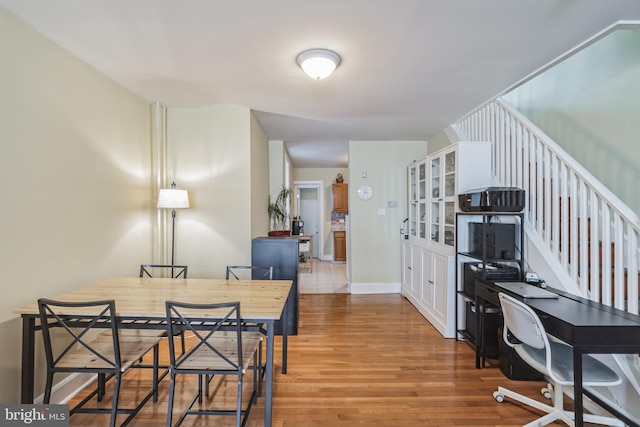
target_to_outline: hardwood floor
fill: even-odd
[[[428,426],[520,426],[538,417],[538,413],[517,403],[497,403],[491,395],[499,384],[543,401],[539,391],[544,383],[507,380],[496,367],[475,370],[473,350],[466,343],[444,338],[400,295],[303,294],[300,298],[300,314],[299,335],[290,337],[288,375],[280,372],[280,340],[276,340],[276,371],[274,383],[273,427],[366,426],[400,427]],[[168,378],[160,384],[160,400],[156,403],[148,403],[129,425],[147,427],[164,425],[167,407]],[[132,374],[124,381],[121,402],[126,403],[137,397],[136,386],[148,386],[149,374]],[[233,418],[210,416],[201,418],[187,417],[183,426],[233,426]],[[108,421],[107,416],[78,414],[71,417],[71,426],[104,426]],[[263,399],[257,399],[247,426],[256,427],[263,425]],[[194,383],[182,383],[189,390],[181,394],[176,411],[180,410],[182,401],[190,398]],[[104,400],[109,404],[110,394]]]

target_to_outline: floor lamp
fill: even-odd
[[[189,208],[188,190],[177,189],[175,181],[171,183],[171,188],[167,189],[160,189],[157,207],[159,209],[172,209],[172,227],[171,250],[171,266],[175,265],[174,258],[175,250],[175,225],[176,209],[180,209]],[[173,276],[173,267],[172,269],[172,278]]]

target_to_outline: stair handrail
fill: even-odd
[[[572,169],[583,181],[588,182],[595,192],[609,202],[622,217],[636,228],[636,230],[640,230],[640,216],[635,212],[590,172],[579,163],[556,142],[524,115],[502,98],[497,98],[495,101],[497,105],[501,106],[528,129],[537,137],[544,141],[545,145],[560,158],[564,159],[571,167]]]
[[[525,220],[527,232],[549,251],[552,268],[560,268],[573,285],[566,290],[638,314],[638,274],[624,275],[624,271],[638,272],[638,241],[640,234],[640,220],[637,214],[625,204],[545,133],[518,111],[502,99],[496,98],[461,118],[451,127],[470,140],[492,141],[494,145],[492,166],[495,180],[502,185],[526,189]],[[598,239],[578,239],[579,235],[597,235]],[[602,257],[602,266],[590,261]],[[580,223],[579,217],[590,218]]]

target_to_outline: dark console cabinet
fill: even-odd
[[[252,265],[273,266],[273,280],[291,280],[293,283],[285,308],[287,315],[287,331],[288,335],[297,335],[298,325],[299,300],[298,285],[298,237],[260,237],[252,239],[252,248],[251,255]],[[275,323],[275,334],[282,335],[282,323],[279,321]]]

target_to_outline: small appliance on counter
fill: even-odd
[[[292,222],[292,235],[303,235],[304,233],[303,229],[304,227],[304,221],[301,220],[300,217],[294,217],[293,221]]]
[[[458,196],[460,209],[464,212],[518,212],[522,211],[525,205],[525,191],[515,187],[490,187],[482,189],[471,190]]]

